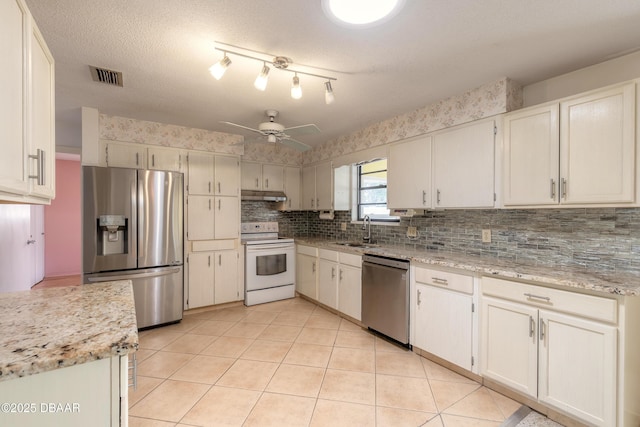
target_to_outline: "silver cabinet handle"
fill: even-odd
[[[538,299],[543,300],[546,302],[550,302],[551,298],[550,297],[542,296],[537,295],[529,293],[524,293],[524,297],[525,296],[530,299]]]
[[[343,271],[341,268],[339,271],[339,281],[342,281],[343,279]]]
[[[220,267],[221,265],[221,255],[220,253],[218,259],[219,257],[219,263],[218,263]]]
[[[439,189],[437,191],[437,196],[436,200],[437,204],[440,204],[440,195],[441,193]]]
[[[267,177],[265,180],[265,188],[269,188],[269,180]]]
[[[336,276],[335,271],[335,267],[332,267],[331,273],[331,277],[333,280]]]
[[[564,178],[562,178],[562,198],[565,199],[566,199],[567,195],[567,180]]]
[[[417,290],[417,305],[420,306],[421,304],[421,291],[419,290]]]
[[[552,178],[550,179],[551,197],[554,201],[556,197],[556,183],[554,179]]]
[[[319,198],[316,198],[316,208],[319,208]]]
[[[218,202],[218,209],[220,212],[221,208],[221,199],[219,199]]]
[[[136,166],[140,165],[139,164],[139,153],[136,152],[135,159],[136,157]]]
[[[436,284],[447,285],[448,285],[448,281],[449,280],[436,277],[432,277],[432,279]]]
[[[313,209],[314,205],[314,200],[312,197],[311,202],[311,206]]]
[[[256,184],[255,186],[257,190],[259,187],[259,178],[256,177]]]
[[[535,324],[534,320],[532,316],[530,316],[529,334],[529,337],[533,337],[535,332],[534,330],[535,328]]]
[[[424,206],[426,203],[426,191],[424,190],[422,191],[423,195],[422,193],[422,200]]]
[[[219,180],[218,185],[218,193],[221,193],[221,183]]]
[[[28,157],[36,160],[37,165],[36,166],[36,175],[29,175],[28,178],[37,180],[37,185],[45,185],[45,151],[37,148],[37,155],[29,155]]]
[[[26,243],[29,244],[33,244],[37,241],[33,239],[33,241],[31,238],[29,241],[28,239]]]
[[[211,181],[209,181],[208,184],[208,193],[211,193]]]
[[[212,266],[211,265],[211,255],[209,255],[208,258],[208,267]]]
[[[541,318],[540,317],[539,324],[540,322],[539,329],[539,338],[541,341],[544,340],[545,334],[545,329],[546,327],[543,319]]]
[[[155,154],[152,154],[152,167],[155,167]]]
[[[209,199],[208,202],[208,207],[210,211],[211,209],[211,199]]]
[[[315,273],[316,271],[316,262],[313,262],[312,265],[312,273]]]

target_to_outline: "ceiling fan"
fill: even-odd
[[[267,142],[273,143],[278,142],[301,151],[306,151],[311,148],[309,145],[291,138],[291,135],[299,135],[319,133],[320,129],[314,124],[309,124],[285,128],[284,125],[274,122],[279,113],[275,110],[266,110],[265,113],[269,120],[268,122],[264,122],[259,124],[257,129],[252,128],[234,123],[225,121],[221,121],[221,123],[237,127],[254,132],[266,137]]]

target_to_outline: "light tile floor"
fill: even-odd
[[[249,307],[240,306],[186,315],[181,323],[141,332],[138,359],[138,389],[129,394],[130,426],[351,426],[413,426],[446,427],[461,426],[496,427],[518,409],[520,404],[415,354],[373,335],[360,327],[301,298],[297,298]]]

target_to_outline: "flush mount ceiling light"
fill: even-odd
[[[232,62],[227,55],[235,55],[264,63],[262,68],[253,85],[259,90],[264,91],[266,88],[268,80],[268,75],[271,70],[267,64],[271,65],[277,70],[294,73],[291,88],[291,97],[299,100],[302,96],[302,90],[298,74],[306,76],[319,78],[325,80],[325,103],[330,104],[334,102],[333,90],[331,86],[331,80],[336,81],[338,78],[289,69],[289,65],[294,62],[289,58],[282,56],[276,56],[269,60],[238,52],[235,50],[216,46],[215,49],[224,53],[224,57],[219,61],[209,68],[209,70],[213,77],[220,80]],[[237,46],[229,45],[219,42],[215,44],[229,46],[239,49],[248,50]]]
[[[387,21],[397,14],[404,4],[405,0],[322,0],[323,9],[328,17],[338,23],[356,27],[366,27],[379,24]]]

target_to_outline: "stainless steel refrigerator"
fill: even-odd
[[[83,226],[83,280],[85,284],[123,279],[132,279],[138,328],[145,328],[182,320],[183,295],[183,174],[175,172],[82,166]]]

